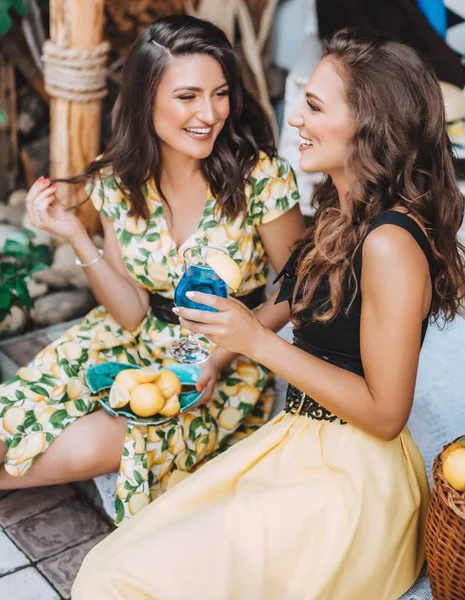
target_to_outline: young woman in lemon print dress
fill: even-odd
[[[301,170],[328,175],[315,192],[316,222],[283,269],[279,303],[292,304],[295,340],[291,345],[265,328],[252,313],[235,301],[195,292],[193,300],[219,309],[217,313],[179,308],[183,326],[206,335],[230,351],[244,353],[275,371],[290,383],[284,412],[167,493],[97,545],[86,558],[72,590],[72,600],[381,600],[398,600],[415,581],[424,561],[422,526],[429,497],[428,484],[421,456],[405,426],[411,409],[420,350],[430,316],[451,318],[457,313],[465,292],[464,248],[456,238],[463,218],[463,200],[456,184],[440,86],[432,70],[407,46],[386,40],[339,32],[324,47],[323,58],[306,85],[306,98],[289,120],[300,131]]]
[[[263,110],[243,86],[235,55],[223,32],[211,24],[186,16],[172,16],[153,23],[136,41],[125,62],[121,90],[113,115],[113,137],[104,155],[89,165],[84,175],[70,179],[74,182],[90,181],[90,196],[101,216],[105,239],[104,254],[98,252],[77,218],[61,206],[49,181],[38,179],[28,194],[27,205],[33,224],[65,238],[72,245],[100,304],[81,321],[0,387],[0,457],[5,461],[0,473],[0,489],[47,485],[88,478],[119,470],[115,507],[117,523],[137,512],[219,448],[231,442],[235,432],[242,437],[267,420],[273,400],[272,382],[267,370],[253,362],[217,347],[202,368],[200,384],[204,391],[202,405],[158,427],[134,427],[101,411],[86,385],[85,374],[89,366],[107,360],[141,365],[166,364],[169,344],[184,333],[171,309],[176,286],[184,271],[182,251],[199,243],[221,246],[240,264],[243,281],[237,294],[270,329],[280,329],[290,317],[285,307],[277,314],[264,296],[269,262],[280,271],[303,228],[294,176],[287,162],[276,155],[271,126]]]

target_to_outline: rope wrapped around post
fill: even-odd
[[[76,102],[88,102],[102,99],[106,94],[106,66],[107,58],[111,43],[105,41],[89,49],[81,50],[70,48],[60,48],[48,39],[43,46],[44,73],[45,87],[50,96]]]

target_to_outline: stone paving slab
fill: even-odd
[[[28,557],[34,561],[38,561],[52,556],[97,536],[110,531],[109,525],[101,520],[95,511],[89,506],[78,500],[73,500],[25,520],[11,527],[6,530],[8,535],[20,549],[24,551]]]
[[[99,542],[109,534],[104,533],[66,551],[59,555],[41,562],[37,566],[38,570],[42,573],[60,594],[64,598],[69,599],[71,592],[71,588],[78,571],[87,553]]]
[[[12,574],[0,578],[0,600],[60,600],[60,596],[40,574],[33,568],[30,567],[16,572]]]
[[[0,577],[6,574],[31,564],[29,560],[24,553],[19,550],[7,536],[4,532],[0,532]]]
[[[55,506],[69,499],[75,495],[73,488],[68,485],[62,485],[60,486],[54,486],[38,488],[31,488],[14,491],[0,500],[0,525],[6,528]]]

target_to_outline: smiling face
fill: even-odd
[[[153,111],[154,126],[162,147],[162,154],[173,151],[195,159],[204,159],[211,154],[216,139],[223,127],[230,113],[229,88],[220,64],[213,58],[205,54],[191,54],[172,58],[157,88]]]
[[[300,167],[304,172],[321,172],[330,175],[334,181],[346,173],[346,168],[352,149],[352,141],[355,130],[355,124],[345,97],[344,82],[329,58],[324,58],[316,68],[306,86],[306,97],[303,103],[292,113],[288,120],[289,124],[299,130],[301,141],[299,148],[301,152]]]

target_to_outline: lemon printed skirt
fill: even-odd
[[[427,481],[421,457],[407,430],[391,442],[381,441],[348,424],[313,420],[305,416],[282,412],[276,418],[180,483],[97,545],[86,557],[73,587],[72,600],[315,600],[397,600],[415,582],[424,560],[422,534],[425,511],[429,497]]]

